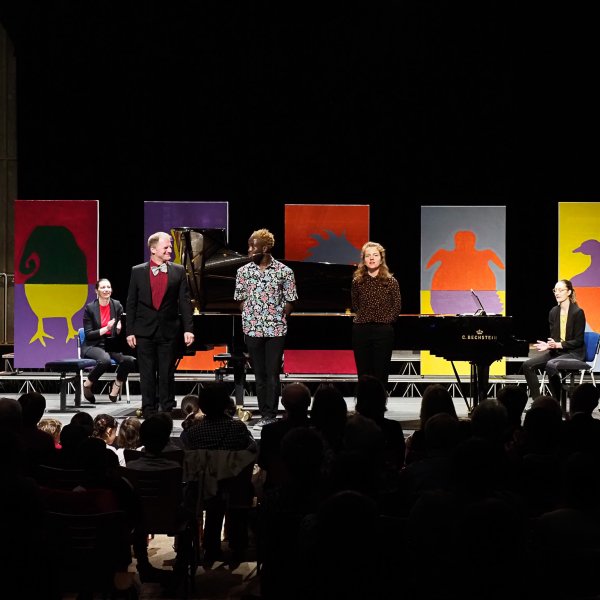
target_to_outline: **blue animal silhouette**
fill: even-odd
[[[345,230],[339,236],[329,230],[325,230],[328,237],[322,236],[316,233],[309,236],[318,242],[318,245],[310,248],[309,255],[304,262],[326,262],[340,264],[356,264],[360,259],[360,251],[347,240]]]

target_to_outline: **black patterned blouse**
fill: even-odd
[[[366,275],[360,280],[353,280],[351,292],[353,310],[356,314],[354,318],[354,323],[386,323],[390,324],[395,322],[401,310],[401,296],[398,281],[393,277],[373,277]]]

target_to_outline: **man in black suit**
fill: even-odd
[[[150,261],[132,267],[126,307],[127,341],[131,348],[136,348],[140,375],[140,384],[142,399],[142,416],[146,418],[157,412],[159,405],[162,412],[170,412],[175,408],[174,377],[178,336],[183,334],[185,346],[191,345],[194,339],[192,315],[193,311],[184,267],[170,262],[172,250],[171,236],[164,232],[156,232],[148,238]]]

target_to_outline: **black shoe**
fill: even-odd
[[[84,384],[83,389],[83,394],[85,399],[92,404],[95,404],[95,397],[92,391],[92,387],[90,386],[85,386]]]
[[[118,401],[116,400],[119,400],[121,396],[121,391],[120,391],[122,384],[122,383],[118,386],[118,390],[116,395],[112,396],[109,392],[108,396],[109,400],[114,403]]]
[[[146,409],[142,409],[142,417],[143,419],[147,419],[157,414],[157,410],[150,408],[144,408]]]

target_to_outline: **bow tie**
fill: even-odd
[[[158,275],[159,272],[167,272],[167,263],[163,263],[159,266],[152,265],[151,268],[152,272],[154,276]]]

